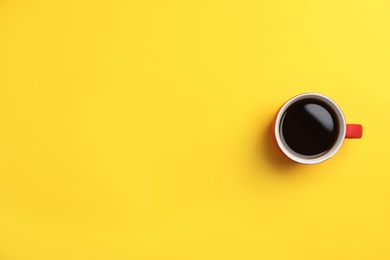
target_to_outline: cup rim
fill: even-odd
[[[276,117],[274,128],[274,133],[278,147],[287,157],[299,163],[306,164],[316,164],[324,161],[328,159],[334,155],[340,148],[344,141],[346,132],[346,121],[343,113],[339,106],[330,98],[322,94],[310,92],[311,93],[305,93],[295,96],[287,101],[282,106],[279,110]],[[306,158],[303,156],[298,154],[291,150],[286,143],[282,140],[280,132],[280,126],[281,120],[286,110],[294,103],[298,101],[307,98],[313,98],[324,102],[331,107],[334,111],[338,119],[339,127],[339,131],[336,142],[330,150],[323,154],[317,157],[311,158]]]

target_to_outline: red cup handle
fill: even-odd
[[[346,133],[345,138],[361,138],[363,133],[363,129],[362,125],[358,124],[347,124],[346,127]]]

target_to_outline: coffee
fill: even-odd
[[[285,111],[281,119],[280,128],[280,135],[282,139],[292,151],[307,158],[314,158],[323,155],[333,147],[338,138],[339,130],[339,122],[333,109],[326,103],[320,100],[313,98],[307,98],[295,102]]]

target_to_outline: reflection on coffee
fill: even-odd
[[[302,156],[309,158],[319,157],[331,149],[335,143],[337,139],[339,131],[339,125],[336,114],[331,107],[322,101],[312,98],[308,98],[293,103],[285,112],[282,117],[280,127],[280,134],[283,140],[292,151]]]

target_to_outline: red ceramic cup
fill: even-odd
[[[333,156],[340,148],[345,138],[362,138],[362,126],[358,124],[346,124],[346,121],[341,109],[339,107],[333,100],[326,96],[316,93],[305,93],[296,96],[284,103],[275,116],[273,124],[273,136],[280,151],[287,157],[296,162],[304,164],[314,164],[322,162]],[[290,148],[290,147],[284,139],[282,131],[283,118],[286,112],[292,105],[299,101],[305,100],[306,99],[314,99],[323,104],[326,104],[328,108],[332,109],[333,113],[338,124],[338,131],[336,132],[337,136],[331,147],[327,151],[316,156],[308,156],[299,153]]]

